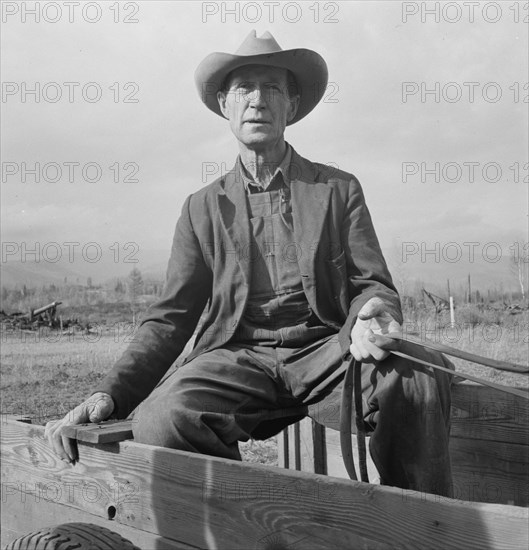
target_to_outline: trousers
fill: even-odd
[[[344,370],[340,347],[336,335],[331,335],[297,348],[275,347],[236,343],[203,354],[186,363],[158,385],[136,411],[133,433],[137,442],[240,460],[238,442],[251,438],[266,439],[307,415],[307,406],[320,402],[343,381]],[[377,364],[362,364],[363,417],[366,429],[370,436],[370,452],[383,484],[447,496],[451,495],[451,474],[448,444],[450,425],[450,375],[427,368],[396,356],[391,355]],[[422,359],[445,366],[450,362],[440,354],[424,350]]]

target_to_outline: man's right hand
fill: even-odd
[[[62,460],[68,462],[74,462],[77,458],[77,453],[75,441],[62,435],[62,429],[66,426],[75,425],[90,422],[96,423],[106,420],[112,413],[115,407],[112,397],[108,393],[99,392],[94,394],[67,414],[62,420],[58,420],[47,423],[45,429],[45,436],[56,455]]]

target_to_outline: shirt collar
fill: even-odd
[[[292,147],[286,142],[286,152],[281,162],[276,169],[268,187],[262,190],[268,190],[272,188],[276,188],[277,184],[276,181],[280,174],[282,177],[282,181],[288,189],[290,186],[290,166],[292,159]],[[255,188],[257,187],[262,188],[262,185],[256,183],[245,167],[239,155],[240,174],[244,185],[245,190],[248,191],[248,186],[251,185]]]

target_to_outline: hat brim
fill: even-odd
[[[252,55],[239,55],[217,52],[208,55],[200,64],[195,72],[195,82],[201,99],[208,108],[219,116],[223,117],[216,95],[223,85],[226,77],[233,70],[246,65],[262,65],[278,67],[288,69],[295,77],[300,95],[300,101],[296,115],[286,125],[292,125],[306,116],[319,102],[324,95],[328,79],[328,73],[327,66],[323,58],[316,52],[306,49],[293,49],[271,53]]]

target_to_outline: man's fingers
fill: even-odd
[[[45,430],[45,435],[50,445],[57,456],[62,460],[67,462],[71,462],[75,460],[77,455],[75,442],[62,435],[62,430],[64,426],[73,425],[87,422],[88,418],[88,412],[85,406],[80,405],[66,414],[61,420],[47,423]]]
[[[399,341],[389,337],[375,333],[373,343],[378,347],[387,350],[398,350],[400,345]]]
[[[59,439],[59,423],[62,421],[52,421],[47,423],[45,430],[45,435],[51,447],[55,453],[62,459],[66,458],[66,455],[62,446],[62,443]]]
[[[361,338],[355,338],[350,347],[350,351],[357,361],[370,362],[377,361],[381,361],[386,358],[390,353],[384,349],[381,349],[378,344],[380,336],[375,334],[370,330],[366,330]],[[391,344],[393,344],[393,340],[382,336],[384,344],[386,340]]]
[[[53,420],[55,421],[50,421],[46,423],[45,430],[44,434],[47,439],[49,438],[54,426],[60,421],[57,420]]]
[[[67,413],[61,420],[57,421],[47,422],[45,429],[45,436],[54,453],[62,460],[68,462],[72,462],[76,460],[78,455],[76,441],[63,435],[63,427],[81,424],[89,421],[98,422],[105,420],[111,415],[114,409],[114,402],[111,396],[102,392],[99,392]]]
[[[353,342],[350,347],[350,351],[353,356],[357,361],[361,361],[363,360],[362,355],[355,344]]]
[[[368,363],[372,363],[375,361],[381,361],[386,358],[389,354],[389,352],[375,348],[370,351],[364,348],[362,352],[358,347],[353,344],[350,348],[351,353],[356,360],[361,362]]]
[[[113,400],[109,397],[99,397],[94,401],[89,414],[89,421],[95,423],[100,422],[105,420],[112,414],[113,410]]]
[[[402,326],[396,320],[392,319],[389,324],[387,328],[387,332],[390,333],[402,333]]]
[[[354,357],[360,361],[369,362],[373,360],[372,351],[368,346],[369,342],[366,341],[366,338],[362,338],[356,342],[356,349],[358,353],[358,357]]]
[[[384,304],[374,301],[368,301],[361,309],[358,314],[358,318],[362,320],[367,320],[382,314],[385,312],[385,308]]]
[[[381,361],[386,358],[389,354],[389,352],[385,350],[380,348],[374,343],[368,341],[365,345],[365,348],[368,355],[368,359],[379,361]]]
[[[73,462],[77,459],[77,449],[76,440],[61,435],[61,439],[62,445],[70,461]]]
[[[391,315],[390,313],[391,309],[388,304],[378,297],[374,297],[370,299],[363,305],[358,314],[358,318],[361,320],[368,320],[378,316]]]
[[[70,462],[70,458],[66,452],[64,448],[59,425],[57,425],[50,434],[49,441],[55,453],[60,459],[65,461]]]

